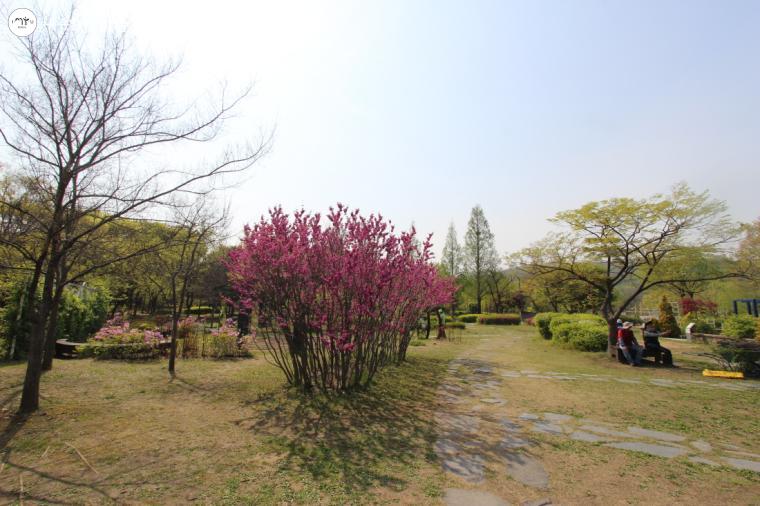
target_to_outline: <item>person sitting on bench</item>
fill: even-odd
[[[617,338],[619,347],[628,363],[632,366],[640,366],[642,355],[643,350],[636,340],[632,330],[633,323],[629,322],[625,322],[619,330]]]
[[[654,356],[656,365],[662,363],[667,366],[672,366],[673,364],[672,353],[666,348],[662,346],[659,341],[659,337],[663,336],[667,336],[670,332],[658,332],[654,321],[649,319],[642,327],[644,342],[644,352],[648,355]]]

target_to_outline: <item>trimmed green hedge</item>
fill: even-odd
[[[544,339],[551,339],[562,346],[582,351],[602,351],[606,349],[608,340],[608,327],[603,318],[597,315],[584,313],[574,314],[548,312],[536,314],[534,321],[538,327],[539,332]]]
[[[545,312],[543,313],[539,313],[534,316],[533,320],[539,330],[539,332],[544,339],[551,339],[551,334],[549,326],[553,318],[559,316],[563,315],[563,313],[551,312]]]
[[[478,319],[481,315],[477,314],[463,314],[458,317],[458,321],[465,323],[476,323]]]
[[[593,352],[606,350],[608,341],[608,329],[606,325],[590,320],[579,320],[570,322],[560,323],[553,327],[553,335],[552,340],[564,346],[581,351]]]
[[[549,324],[549,333],[554,340],[555,330],[560,324],[571,323],[588,321],[596,323],[598,325],[607,325],[602,317],[594,314],[582,313],[569,314],[565,313],[560,313],[552,318]]]
[[[447,322],[445,326],[446,328],[455,329],[465,329],[466,327],[465,322],[452,321],[451,322]]]
[[[508,314],[490,314],[480,315],[477,320],[479,324],[488,325],[519,325],[521,322],[520,316],[517,314]]]
[[[747,315],[732,315],[725,318],[722,325],[721,333],[727,336],[739,338],[754,338],[756,334],[756,320],[753,316]]]

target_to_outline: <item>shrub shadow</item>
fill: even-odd
[[[263,437],[277,451],[285,454],[279,465],[279,471],[306,471],[316,481],[339,477],[344,491],[349,493],[365,491],[377,485],[399,491],[407,487],[407,480],[403,477],[421,456],[430,461],[437,459],[431,448],[436,437],[433,416],[436,398],[435,389],[445,374],[446,360],[412,357],[404,365],[385,368],[371,387],[342,394],[306,393],[291,388],[280,395],[265,395],[246,403],[256,409],[257,415],[235,422]]]

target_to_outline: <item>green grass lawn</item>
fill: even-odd
[[[253,360],[183,360],[177,363],[178,378],[169,383],[164,362],[132,363],[84,360],[57,361],[53,371],[43,376],[41,412],[21,422],[10,418],[16,407],[24,370],[21,364],[0,366],[0,491],[0,502],[25,501],[107,504],[113,502],[167,504],[195,501],[217,504],[357,504],[374,503],[439,504],[444,487],[463,485],[442,471],[432,448],[436,438],[436,389],[445,378],[449,359],[469,355],[503,368],[608,375],[630,378],[701,379],[699,364],[682,360],[694,346],[680,343],[672,346],[679,369],[630,368],[614,363],[601,354],[589,354],[560,349],[538,338],[535,328],[472,325],[455,342],[426,341],[410,348],[408,364],[383,370],[370,390],[346,395],[306,395],[286,387],[278,370],[265,362],[259,352]],[[736,444],[760,454],[759,391],[738,392],[700,387],[671,389],[584,381],[562,382],[517,378],[504,382],[502,392],[510,411],[552,412],[660,430],[684,432],[709,440]],[[708,500],[727,497],[734,504],[752,504],[760,494],[760,480],[755,473],[641,456],[595,445],[546,438],[540,438],[540,452],[557,484],[549,495],[562,504],[603,504],[615,494],[606,491],[608,481],[637,470],[642,477],[634,497],[685,502],[694,496]],[[488,486],[506,498],[526,493],[507,479],[489,475]]]

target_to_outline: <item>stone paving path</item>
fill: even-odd
[[[546,492],[551,490],[551,477],[531,448],[535,443],[530,434],[549,435],[626,451],[639,452],[664,458],[684,457],[692,462],[712,466],[720,465],[760,472],[760,456],[740,447],[690,439],[687,435],[651,430],[635,426],[620,427],[613,424],[556,413],[516,413],[498,392],[504,382],[516,378],[547,379],[561,381],[618,381],[623,383],[644,384],[644,380],[621,379],[609,376],[526,370],[517,371],[496,367],[481,360],[463,357],[451,361],[448,368],[449,377],[440,387],[437,393],[440,407],[436,415],[438,434],[435,450],[444,470],[473,485],[482,484],[486,479],[486,469],[498,469],[511,478],[534,490]],[[509,505],[500,497],[481,490],[451,488],[445,491],[444,502],[451,506]],[[653,379],[648,384],[669,388],[703,386],[707,387],[748,390],[758,386],[735,383],[722,384],[704,381]],[[523,505],[543,506],[552,504],[550,497],[519,503]]]
[[[622,378],[612,376],[589,374],[584,373],[574,374],[552,371],[542,372],[530,370],[520,370],[522,371],[500,369],[499,374],[505,379],[522,378],[563,381],[581,381],[616,382],[624,384],[649,385],[668,388],[687,387],[691,388],[696,387],[713,388],[737,391],[747,391],[760,390],[760,382],[755,381],[701,380],[675,380],[660,378],[645,380]]]

